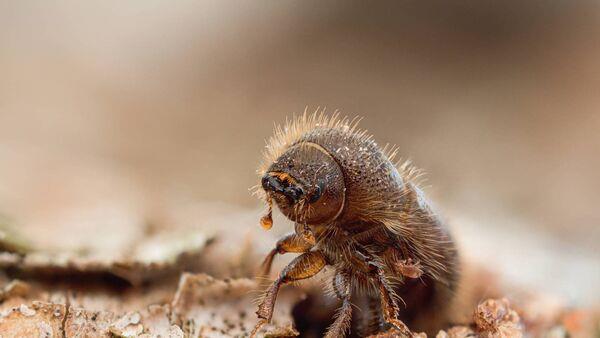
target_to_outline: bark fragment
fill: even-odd
[[[505,298],[501,299],[489,299],[481,303],[477,307],[474,319],[475,323],[479,331],[480,336],[485,338],[508,337],[513,337],[518,338],[522,337],[522,326],[519,315],[512,309],[510,307],[509,301]]]
[[[111,253],[97,252],[83,248],[78,252],[62,251],[56,252],[32,249],[24,254],[5,252],[0,255],[0,268],[10,269],[19,275],[48,278],[109,274],[123,279],[131,284],[138,285],[145,281],[162,277],[193,266],[199,259],[206,245],[210,243],[213,239],[199,232],[182,232],[171,234],[155,234],[138,240],[123,248],[121,252]]]
[[[169,282],[152,286],[144,290],[135,288],[124,293],[107,290],[65,289],[42,284],[17,282],[10,283],[4,288],[21,291],[8,293],[9,297],[0,306],[0,330],[2,338],[30,336],[67,337],[182,337],[186,336],[225,337],[247,334],[256,322],[254,298],[260,293],[257,282],[247,279],[215,279],[207,275],[186,273],[182,275],[178,284]],[[293,305],[300,299],[298,290],[290,290],[281,294],[282,302],[271,325],[266,327],[265,337],[294,337],[299,334],[294,328],[291,314]]]
[[[181,326],[185,334],[191,336],[214,337],[228,337],[249,335],[257,321],[254,301],[259,295],[256,282],[248,279],[218,280],[203,274],[184,274],[180,280],[179,287],[171,305],[173,322]],[[286,337],[297,336],[298,332],[293,327],[293,321],[291,317],[291,308],[300,298],[299,293],[282,292],[280,296],[280,304],[277,308],[271,324],[264,326],[265,336],[276,337]]]
[[[0,330],[3,338],[34,337],[61,337],[63,333],[62,323],[66,310],[65,306],[61,304],[54,304],[39,302],[35,302],[30,306],[23,304],[17,307],[2,312],[0,316]]]

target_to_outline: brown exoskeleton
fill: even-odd
[[[344,337],[349,329],[352,315],[351,297],[365,296],[371,302],[376,302],[380,310],[376,330],[391,328],[406,336],[414,336],[405,323],[415,323],[416,314],[429,311],[440,313],[449,301],[457,282],[458,259],[453,241],[414,181],[417,171],[408,165],[395,166],[392,162],[393,153],[382,150],[365,132],[357,129],[356,122],[338,118],[338,114],[328,117],[322,113],[306,114],[277,129],[267,146],[265,166],[260,171],[263,196],[269,205],[269,212],[261,221],[264,228],[272,226],[271,207],[273,200],[285,216],[295,222],[295,232],[280,239],[263,263],[263,274],[268,274],[275,255],[289,252],[300,253],[279,275],[265,293],[257,312],[259,322],[252,333],[253,337],[263,325],[271,320],[277,295],[281,285],[314,276],[327,266],[332,267],[335,273],[331,287],[342,303],[336,317],[325,337]],[[401,300],[406,308],[398,306]]]

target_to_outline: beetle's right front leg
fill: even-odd
[[[265,277],[269,275],[275,255],[289,253],[302,253],[310,251],[314,246],[316,242],[314,234],[307,225],[297,224],[295,226],[295,233],[289,234],[282,238],[277,242],[275,247],[265,258],[260,269],[260,276]]]
[[[292,282],[304,279],[309,278],[315,275],[325,267],[327,261],[324,255],[321,251],[311,251],[302,254],[294,259],[292,262],[283,269],[279,276],[266,291],[256,313],[260,320],[250,335],[254,337],[260,328],[265,324],[270,322],[279,289],[281,285]]]

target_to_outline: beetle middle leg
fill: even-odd
[[[399,319],[400,309],[397,303],[395,294],[386,276],[381,263],[372,255],[362,247],[358,246],[355,251],[355,261],[360,263],[360,265],[364,272],[368,274],[376,287],[380,296],[381,306],[384,321],[392,325],[403,335],[407,337],[413,337],[414,335],[406,325]]]
[[[271,320],[278,292],[281,285],[300,280],[312,277],[322,270],[327,263],[326,259],[323,253],[319,251],[311,251],[302,254],[294,259],[291,263],[284,268],[277,279],[271,285],[267,290],[260,304],[256,313],[258,315],[259,321],[249,337],[254,337],[260,328]]]
[[[403,335],[407,337],[412,337],[414,336],[406,324],[399,319],[400,310],[395,298],[395,294],[391,286],[385,277],[382,270],[378,269],[374,274],[377,286],[380,296],[383,317],[384,321],[392,325]]]
[[[381,306],[379,298],[375,296],[368,295],[366,300],[368,311],[366,314],[366,320],[363,328],[364,332],[364,336],[368,336],[373,335],[379,332],[383,326],[383,319],[381,316]]]

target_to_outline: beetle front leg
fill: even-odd
[[[284,268],[278,277],[267,290],[260,304],[256,313],[258,315],[259,321],[249,337],[254,337],[260,328],[271,320],[275,303],[280,286],[284,284],[304,279],[309,278],[315,275],[324,268],[326,264],[326,259],[323,253],[319,251],[309,251],[297,257],[288,265]]]
[[[278,241],[274,249],[270,251],[261,265],[260,272],[260,276],[269,276],[274,258],[277,254],[294,253],[303,253],[307,252],[314,247],[316,240],[313,233],[307,225],[296,224],[295,228],[296,232],[285,236]]]

